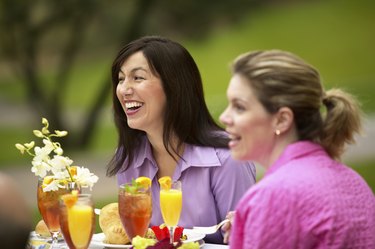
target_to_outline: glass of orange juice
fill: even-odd
[[[124,228],[130,240],[134,237],[138,235],[142,237],[146,235],[151,218],[152,214],[152,200],[151,195],[150,188],[136,187],[130,185],[132,184],[122,184],[119,188],[118,198],[119,208],[119,215]]]
[[[170,232],[170,243],[173,244],[174,240],[174,230],[178,223],[180,216],[182,208],[182,190],[180,181],[176,181],[171,184],[169,188],[164,188],[161,185],[160,196],[160,206],[163,219],[168,228]]]
[[[61,230],[63,234],[65,240],[67,244],[70,249],[87,249],[90,243],[95,227],[95,222],[94,205],[90,194],[78,194],[73,201],[74,202],[70,201],[69,205],[63,201],[60,202],[60,216]],[[64,199],[67,195],[63,196],[63,200]]]

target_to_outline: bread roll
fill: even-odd
[[[100,212],[99,219],[99,225],[103,232],[105,236],[106,237],[104,242],[110,244],[126,244],[130,243],[130,241],[122,225],[119,214],[118,207],[118,203],[110,203],[102,208]]]
[[[51,235],[47,226],[45,222],[43,221],[45,220],[40,220],[37,224],[35,228],[35,232],[41,236],[44,237],[50,237]]]

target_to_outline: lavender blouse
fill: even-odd
[[[223,220],[228,212],[234,210],[237,203],[244,194],[255,182],[255,167],[252,163],[246,162],[234,161],[230,155],[230,151],[226,149],[207,147],[203,147],[186,144],[183,156],[183,160],[179,160],[173,176],[174,181],[178,180],[182,181],[183,201],[182,211],[178,225],[186,228],[190,228],[194,226],[210,226],[218,223]],[[159,193],[160,189],[157,177],[158,167],[151,151],[151,146],[145,136],[139,149],[136,154],[133,162],[126,171],[117,173],[118,185],[126,183],[140,176],[148,176],[152,181],[151,192],[152,190],[153,208],[152,217],[150,226],[159,225],[163,223],[159,202]],[[205,238],[206,242],[215,243],[222,243],[223,238],[220,232]]]
[[[368,185],[356,172],[344,165],[331,159],[320,145],[305,141],[301,141],[288,146],[280,157],[268,171],[262,180],[248,191],[239,203],[231,233],[230,248],[236,249],[251,248],[375,248],[375,197]]]

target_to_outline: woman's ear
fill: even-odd
[[[275,130],[279,130],[280,133],[284,133],[290,129],[294,124],[294,115],[292,110],[288,107],[281,107],[276,114],[276,123]]]

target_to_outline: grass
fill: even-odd
[[[375,17],[372,13],[375,4],[369,1],[359,1],[355,2],[347,1],[312,1],[286,6],[273,5],[262,9],[258,9],[256,13],[250,13],[248,19],[233,29],[220,31],[203,44],[199,43],[191,43],[187,45],[199,64],[205,84],[205,88],[209,105],[215,116],[218,116],[218,112],[224,108],[226,84],[229,80],[228,64],[239,54],[250,50],[269,49],[273,48],[286,50],[296,53],[319,69],[326,87],[343,87],[358,96],[367,112],[375,112],[375,101],[371,96],[371,92],[375,89],[375,85],[371,83],[375,81],[373,61],[375,54],[373,47],[375,43],[375,32],[373,32],[371,23],[375,23]]]
[[[351,167],[362,176],[368,184],[374,193],[375,193],[375,160],[370,160],[372,161],[367,161],[355,163],[356,166]]]

